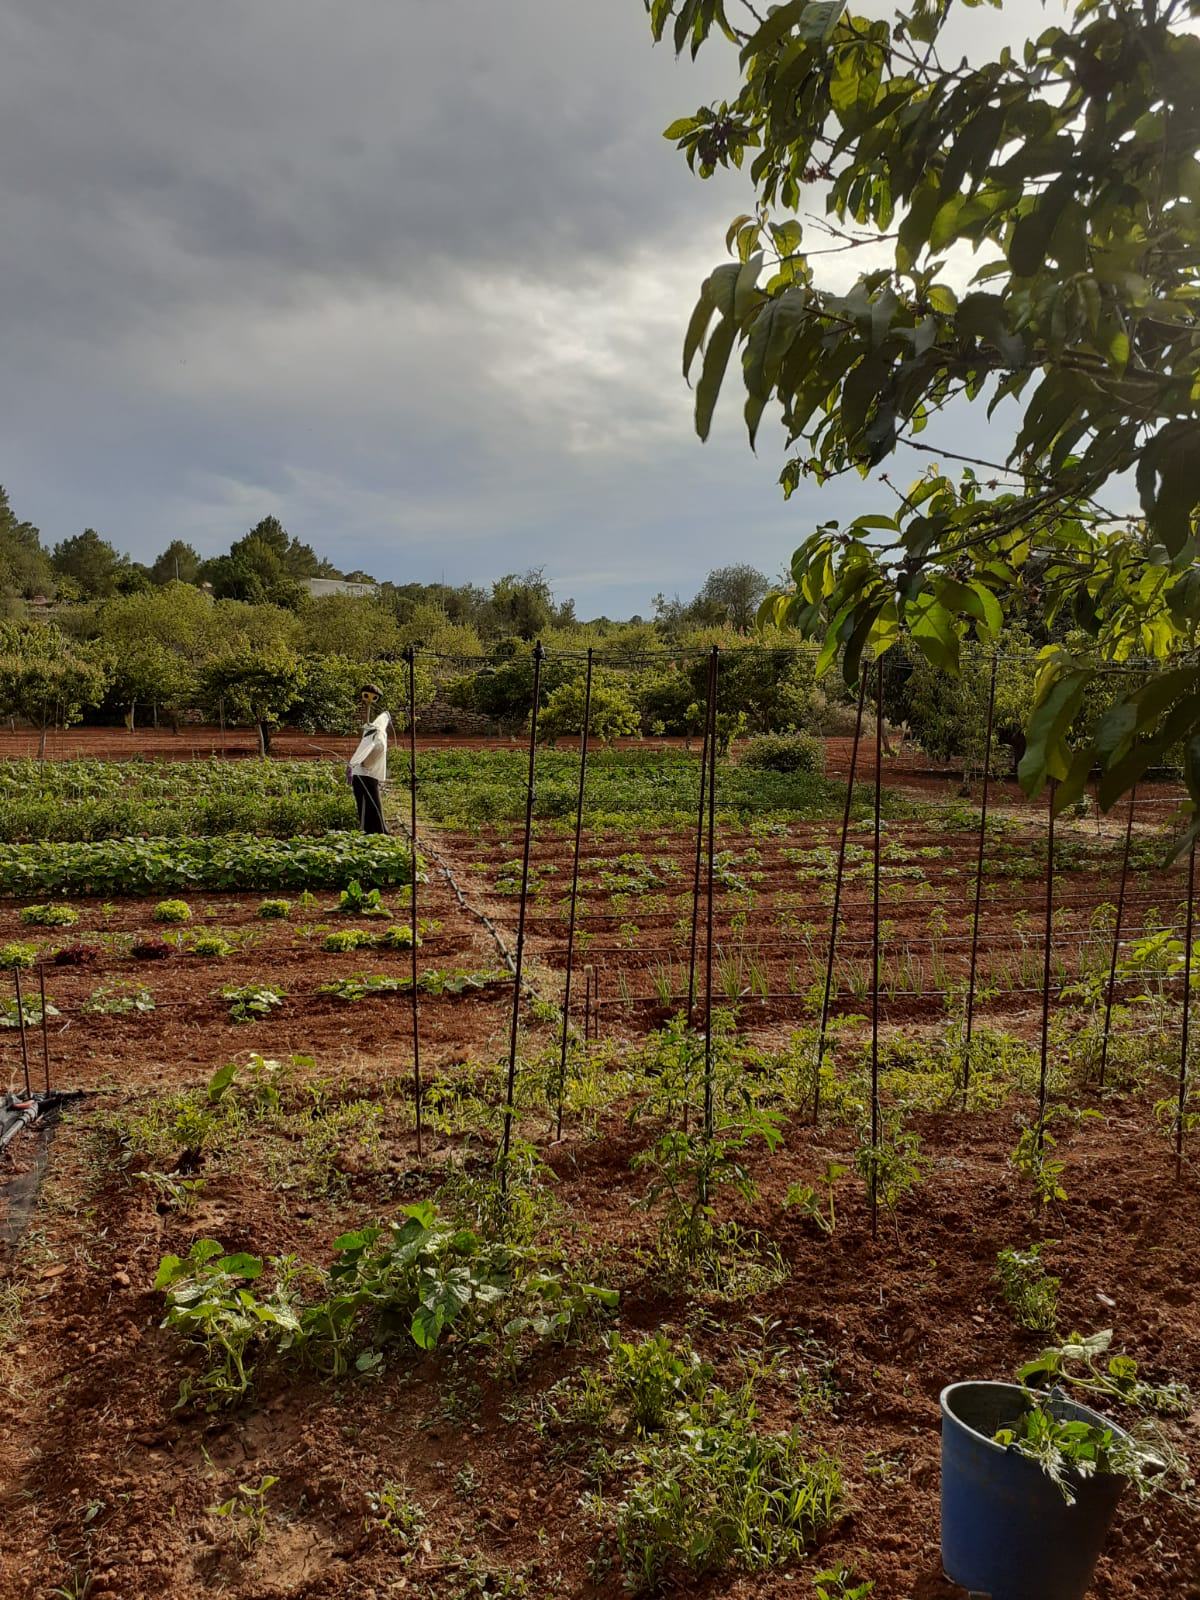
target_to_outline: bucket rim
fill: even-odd
[[[943,1387],[938,1398],[942,1417],[951,1421],[981,1443],[1001,1454],[1007,1454],[1011,1448],[980,1432],[951,1408],[950,1398],[963,1390],[995,1390],[1023,1396],[1032,1392],[1021,1385],[1006,1381],[992,1380],[960,1380]],[[1082,1419],[1111,1431],[1116,1438],[1129,1439],[1129,1433],[1112,1419],[1067,1395],[1061,1395]]]

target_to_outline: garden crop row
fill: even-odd
[[[151,837],[247,833],[284,838],[355,826],[353,802],[341,768],[312,762],[220,764],[112,762],[48,763],[0,762],[0,841],[95,840],[143,834]]]
[[[211,838],[117,839],[89,842],[0,845],[0,896],[47,894],[139,895],[193,889],[263,890],[343,887],[356,879],[367,888],[403,885],[412,881],[409,846],[391,837],[332,832],[315,838],[267,839],[248,834],[228,834]]]

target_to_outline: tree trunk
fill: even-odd
[[[44,721],[41,726],[38,753],[39,759],[44,760],[46,756],[47,738],[48,726]]]
[[[260,748],[260,755],[264,758],[269,757],[271,753],[271,736],[269,724],[263,720],[259,720],[258,725]]]

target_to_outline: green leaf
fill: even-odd
[[[736,335],[736,324],[731,317],[725,317],[718,324],[710,336],[705,352],[701,376],[696,389],[695,410],[695,428],[700,439],[708,439],[714,410]]]

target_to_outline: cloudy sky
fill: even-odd
[[[650,46],[642,0],[112,0],[0,0],[0,201],[2,212],[0,476],[19,515],[37,523],[50,543],[91,524],[137,558],[150,559],[176,535],[213,554],[269,512],[340,564],[397,580],[481,581],[536,565],[586,614],[648,612],[655,591],[693,593],[712,565],[750,559],[772,575],[815,522],[877,506],[879,491],[856,483],[806,490],[784,506],[776,484],[782,441],[766,426],[754,458],[729,403],[708,446],[695,441],[677,356],[699,280],[722,256],[724,227],[747,197],[740,179],[695,180],[660,134],[667,122],[735,81],[719,50],[693,64]],[[1021,0],[1013,10],[1041,26],[1042,8]],[[976,11],[975,29],[1002,26]]]

